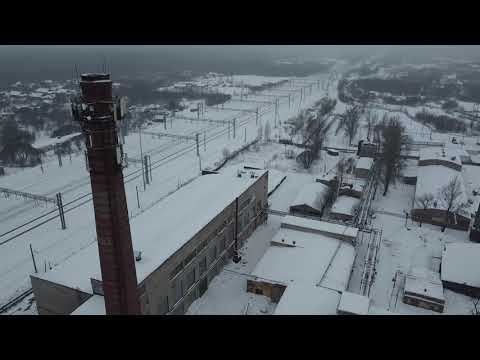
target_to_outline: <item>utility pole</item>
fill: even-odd
[[[146,191],[146,187],[145,172],[143,161],[142,162],[143,156],[142,144],[141,131],[141,124],[139,127],[139,135],[140,153],[140,157],[142,169],[142,176],[144,188],[144,191]]]
[[[38,272],[35,260],[33,251],[32,246],[31,244],[29,245],[32,259],[34,267],[35,273],[39,273]]]
[[[136,190],[137,204],[139,209],[140,209],[139,194],[138,190],[138,186],[136,184]]]
[[[234,140],[236,136],[236,120],[237,119],[233,118],[233,136]]]
[[[259,115],[259,109],[257,106],[256,111],[256,125],[258,125]]]
[[[145,176],[145,180],[146,184],[150,184],[149,173],[148,159],[148,155],[144,155],[143,159],[144,161]]]
[[[200,156],[199,145],[199,133],[196,133],[195,140],[196,138],[196,144],[197,156]]]
[[[62,230],[66,229],[66,225],[64,213],[63,204],[62,200],[61,193],[57,193],[56,196],[57,206],[59,211],[59,215],[61,222],[61,226]]]
[[[203,140],[204,146],[204,151],[206,151],[206,133],[204,130],[204,142]]]
[[[244,131],[245,129],[244,134],[244,143],[246,143],[247,135],[247,130],[245,126],[245,128]]]

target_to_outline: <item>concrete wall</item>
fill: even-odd
[[[164,314],[168,311],[172,314],[184,314],[193,301],[202,295],[215,276],[222,270],[224,265],[233,255],[235,231],[235,199],[221,213],[201,230],[186,244],[174,254],[155,271],[144,280],[148,301],[141,313]],[[267,172],[239,197],[239,208],[246,200],[254,198],[245,208],[240,211],[238,216],[239,224],[238,245],[239,249],[244,242],[259,225],[265,222],[267,216],[264,211],[267,205],[268,179]],[[196,254],[188,264],[184,264],[183,269],[172,278],[170,275],[177,266],[185,261],[192,254]],[[189,288],[188,277],[194,271],[194,283]],[[201,265],[206,263],[206,267]]]
[[[270,282],[259,280],[255,280],[247,279],[247,292],[248,292],[269,297],[273,302],[278,303],[286,288],[286,286],[281,284],[275,284]]]
[[[463,284],[460,284],[447,281],[442,281],[444,288],[446,288],[452,291],[473,297],[480,297],[480,289],[479,287],[475,287]]]
[[[415,221],[432,224],[432,225],[443,226],[445,222],[446,211],[439,209],[412,209],[411,214],[412,220]],[[447,227],[450,228],[459,230],[468,231],[470,226],[471,219],[462,216],[457,214],[456,219],[457,223],[455,225],[453,215],[450,215]]]
[[[322,211],[318,211],[318,210],[306,205],[299,205],[295,206],[290,206],[290,213],[293,215],[303,215],[317,217],[321,217],[322,215]]]
[[[71,313],[91,297],[92,295],[76,289],[74,289],[39,278],[31,275],[31,282],[34,295],[36,302],[37,310],[40,315],[67,315]]]
[[[426,159],[424,160],[419,160],[418,162],[418,166],[436,165],[440,165],[448,167],[458,171],[461,171],[462,166],[456,163],[447,160],[435,159]]]
[[[431,310],[436,312],[443,313],[444,309],[444,303],[435,302],[435,301],[427,299],[423,299],[418,297],[411,294],[405,293],[403,297],[403,302],[410,305],[427,309],[427,310]]]

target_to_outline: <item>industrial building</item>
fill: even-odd
[[[427,148],[420,151],[417,172],[417,177],[415,195],[415,199],[412,212],[412,220],[431,224],[441,226],[445,225],[450,228],[467,231],[469,230],[471,220],[475,211],[470,205],[462,175],[462,163],[459,156],[451,154],[448,149],[442,148],[438,149]],[[441,194],[443,188],[456,178],[458,179],[460,188],[460,194],[455,200],[455,205],[463,204],[466,206],[450,215],[446,222],[446,204],[442,201]],[[427,206],[423,206],[417,201],[427,194],[433,195],[433,201]]]
[[[287,216],[282,223],[279,231],[271,241],[271,245],[260,260],[251,274],[252,278],[247,280],[247,291],[256,294],[267,296],[277,304],[274,314],[279,315],[291,314],[336,315],[342,292],[346,290],[351,276],[355,254],[355,250],[351,243],[357,237],[358,229],[331,223],[303,218]]]
[[[206,291],[210,282],[234,253],[235,247],[240,247],[244,241],[266,218],[268,179],[268,171],[263,170],[252,172],[231,170],[226,172],[201,176],[168,197],[157,205],[131,221],[132,237],[141,314],[183,314],[192,302]],[[33,290],[39,314],[98,314],[105,310],[99,256],[96,242],[76,254],[51,271],[44,274],[31,275]]]
[[[444,287],[450,290],[470,296],[475,297],[480,297],[480,244],[464,243],[450,243],[446,244],[442,255],[441,272],[441,279]]]
[[[413,267],[406,276],[403,299],[404,303],[415,306],[442,313],[444,311],[445,301],[442,284],[439,273],[423,267]]]
[[[360,204],[360,200],[358,198],[349,196],[342,195],[337,198],[332,207],[329,214],[331,218],[335,220],[346,221],[352,221]]]

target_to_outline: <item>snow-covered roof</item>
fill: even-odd
[[[444,147],[426,147],[419,150],[419,161],[434,160],[441,160],[446,162],[450,162],[457,165],[463,165],[457,150],[453,150],[452,148]]]
[[[306,218],[288,215],[283,218],[281,225],[282,228],[292,228],[296,230],[309,232],[313,232],[321,234],[326,236],[330,236],[334,237],[339,235],[343,237],[348,237],[353,240],[357,238],[358,233],[358,229],[353,227],[343,225],[324,221],[314,220]]]
[[[430,165],[426,166],[419,166],[417,170],[417,180],[415,194],[415,200],[426,194],[430,194],[434,196],[436,203],[436,208],[434,203],[427,208],[446,210],[446,206],[440,198],[440,193],[445,186],[446,186],[457,177],[459,178],[461,193],[455,201],[456,204],[467,203],[468,199],[462,175],[460,172],[448,167],[439,165]],[[418,209],[420,205],[419,206],[415,201],[414,208]]]
[[[289,206],[297,206],[306,205],[318,211],[322,210],[325,198],[329,190],[328,186],[318,182],[306,184],[300,190],[296,198],[292,202]]]
[[[230,174],[212,174],[201,176],[160,202],[157,206],[153,207],[131,220],[130,224],[132,236],[133,249],[142,252],[142,260],[135,262],[138,282],[142,281],[184,245],[206,225],[252,185],[258,178],[243,177],[239,178]],[[92,293],[90,278],[101,280],[101,272],[97,245],[95,242],[80,251],[52,270],[44,274],[39,274],[35,276],[73,288],[77,288],[88,293]],[[267,172],[263,171],[262,175]]]
[[[353,197],[342,195],[337,198],[331,209],[331,212],[334,213],[340,214],[353,215],[354,213],[354,209],[360,201],[359,199]]]
[[[480,244],[464,243],[448,243],[445,247],[442,257],[441,276],[441,280],[476,287],[480,287]]]
[[[397,313],[395,313],[379,307],[374,306],[370,306],[369,310],[368,315],[400,315]]]
[[[273,314],[277,315],[300,314],[335,315],[340,298],[340,293],[347,288],[355,256],[355,251],[353,246],[345,242],[322,235],[281,228],[272,241],[273,244],[278,243],[290,246],[270,246],[251,274],[251,275],[265,281],[285,284],[286,288]]]
[[[274,315],[336,315],[336,309],[340,300],[341,295],[338,291],[332,290],[322,287],[311,286],[310,284],[300,283],[294,283],[293,285],[288,285],[274,311]]]
[[[106,311],[105,306],[104,297],[99,295],[94,295],[86,301],[79,307],[75,311],[70,314],[72,315],[106,315]]]
[[[361,315],[367,315],[369,310],[370,303],[370,299],[368,297],[350,292],[344,291],[341,296],[339,305],[338,306],[338,310],[344,312],[352,314]]]
[[[356,164],[356,169],[363,169],[370,170],[373,164],[373,158],[367,157],[362,157],[360,158],[359,158]]]
[[[406,276],[405,285],[404,291],[412,294],[420,296],[425,296],[436,299],[444,303],[445,299],[443,292],[443,286],[439,274],[429,269],[422,267],[413,267],[410,271]]]
[[[294,283],[303,283],[315,287],[322,279],[321,286],[340,291],[346,290],[355,255],[354,247],[346,242],[322,235],[281,228],[272,240],[273,244],[284,244],[290,246],[270,246],[251,274],[253,276],[284,284],[288,286]]]

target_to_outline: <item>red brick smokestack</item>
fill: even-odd
[[[105,305],[107,315],[122,314],[140,314],[140,307],[138,298],[136,273],[122,169],[121,156],[119,145],[116,120],[114,116],[115,106],[112,95],[112,82],[109,74],[83,74],[80,81],[82,110],[79,118],[86,140],[94,208]]]

